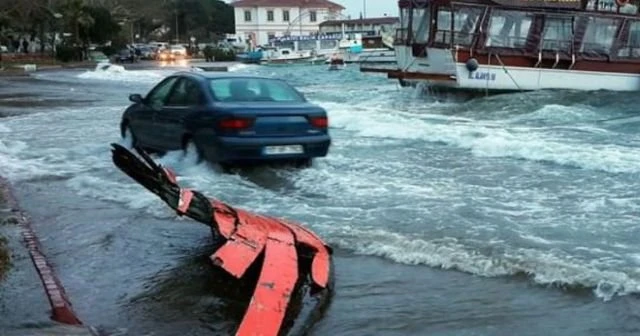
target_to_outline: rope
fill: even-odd
[[[497,59],[501,66],[503,70],[509,77],[513,82],[517,89],[521,92],[523,92],[522,88],[520,87],[516,81],[512,76],[502,61],[498,54],[495,54],[496,59]]]

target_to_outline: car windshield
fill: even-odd
[[[237,78],[222,78],[210,80],[210,87],[214,97],[217,101],[234,102],[262,101],[285,102],[301,102],[305,101],[304,97],[286,82],[280,80],[263,78],[250,78],[241,77]]]

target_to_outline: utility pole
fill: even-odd
[[[363,18],[366,18],[366,0],[363,0]]]
[[[176,29],[176,44],[180,43],[179,42],[179,32],[178,15],[178,11],[176,7],[175,25]]]

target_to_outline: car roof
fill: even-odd
[[[174,75],[184,76],[201,79],[211,79],[234,78],[248,78],[259,79],[280,80],[276,78],[250,74],[241,74],[230,72],[203,71],[194,72],[184,71],[180,71],[173,74]]]

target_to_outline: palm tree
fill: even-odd
[[[88,28],[92,26],[95,22],[93,18],[86,10],[85,0],[66,0],[61,7],[61,12],[63,16],[69,25],[73,28],[75,37],[75,41],[78,46],[82,43],[80,34],[81,28]]]

